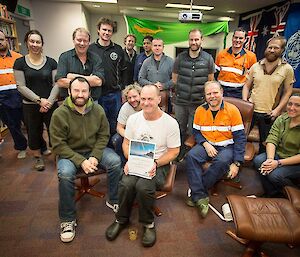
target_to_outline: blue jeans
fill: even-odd
[[[98,102],[103,108],[106,114],[110,127],[110,134],[113,135],[116,133],[117,119],[119,111],[121,107],[121,91],[115,91],[117,92],[110,93],[99,98]]]
[[[114,149],[116,153],[120,156],[122,164],[122,168],[124,166],[127,160],[126,159],[123,153],[122,145],[123,141],[123,137],[119,134],[117,133],[113,135],[111,139],[112,144]]]
[[[291,186],[296,187],[296,186],[293,181],[295,179],[299,179],[300,177],[300,164],[296,165],[292,165],[282,166],[275,169],[270,173],[267,175],[261,175],[260,173],[260,179],[266,195],[270,197],[274,197],[281,196],[284,186]],[[258,170],[263,162],[267,159],[267,157],[266,153],[259,154],[261,155],[256,156],[253,162],[255,167],[257,171]],[[274,159],[276,160],[280,159],[280,157],[276,154]]]
[[[16,89],[6,90],[0,91],[0,118],[7,126],[12,136],[14,143],[14,148],[19,151],[26,150],[27,146],[27,140],[23,134],[21,129],[21,125],[23,117],[22,104],[22,100],[20,95]]]
[[[195,202],[202,198],[208,197],[208,191],[217,181],[221,179],[228,170],[230,165],[233,161],[233,144],[226,147],[215,146],[216,150],[218,151],[218,155],[214,158],[208,157],[207,153],[202,145],[197,144],[189,151],[186,157],[186,168],[188,179],[189,186],[192,192],[192,200]],[[205,162],[210,161],[211,159],[212,163],[204,173],[202,166]]]
[[[78,169],[73,162],[68,159],[63,159],[59,158],[57,164],[58,169],[59,189],[59,216],[61,221],[72,221],[76,219],[75,194],[75,190],[74,181],[76,177],[76,173]],[[103,152],[102,158],[100,164],[107,168],[108,180],[108,189],[109,201],[114,204],[118,203],[118,184],[122,174],[121,163],[120,157],[110,148],[105,148]],[[88,158],[89,153],[83,155]]]

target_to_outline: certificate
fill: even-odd
[[[137,176],[142,177],[148,179],[153,179],[149,176],[149,172],[152,168],[154,163],[154,155],[156,147],[156,144],[145,141],[137,140],[130,140],[129,147],[128,168],[128,174]]]

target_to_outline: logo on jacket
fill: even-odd
[[[118,56],[119,55],[115,52],[112,52],[110,55],[111,60],[115,61],[116,59],[117,61]]]

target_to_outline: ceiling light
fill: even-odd
[[[97,8],[103,7],[101,5],[93,4],[92,7]]]
[[[231,13],[235,13],[237,11],[233,10],[229,10],[226,12]]]
[[[177,4],[171,4],[169,3],[164,7],[171,8],[186,9],[190,9],[191,7],[191,5]],[[192,9],[197,10],[206,10],[208,11],[214,9],[214,7],[212,6],[204,6],[192,5]]]
[[[138,11],[144,11],[144,8],[142,7],[136,7],[135,9]]]
[[[222,21],[233,21],[234,19],[230,17],[226,16],[222,17],[218,17],[217,20]]]

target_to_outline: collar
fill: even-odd
[[[244,48],[243,47],[239,53],[240,56],[242,56],[246,54],[246,52]],[[228,48],[227,52],[231,54],[233,54],[232,47]]]
[[[10,50],[8,48],[7,54],[4,56],[3,57],[1,56],[3,58],[8,57],[12,57]]]
[[[103,46],[99,43],[99,39],[96,40],[96,45],[101,48],[109,48],[114,46],[114,44],[111,40],[110,43],[108,46]]]
[[[80,114],[76,111],[74,103],[72,101],[70,96],[69,96],[65,99],[64,104],[64,105],[68,107],[68,108],[74,112]],[[87,114],[92,108],[93,104],[93,102],[91,98],[89,98],[88,102],[87,102],[85,111],[83,115]]]
[[[205,110],[209,110],[209,106],[206,101],[202,106]],[[223,99],[219,110],[224,109],[224,101]]]

